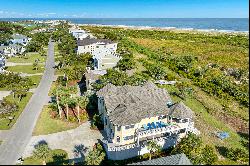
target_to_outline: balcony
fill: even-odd
[[[128,149],[132,149],[139,146],[137,143],[130,144],[124,145],[120,145],[112,143],[110,143],[106,140],[102,140],[102,141],[106,147],[107,147],[108,151],[120,151]]]
[[[136,132],[136,136],[139,138],[147,137],[151,136],[158,135],[166,133],[176,133],[180,130],[183,129],[187,129],[188,125],[186,124],[179,124],[173,123],[171,124],[166,124],[159,127],[157,126],[156,128],[150,129],[140,129]]]

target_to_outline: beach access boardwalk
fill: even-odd
[[[5,165],[16,164],[17,159],[21,157],[21,156],[32,136],[32,132],[35,126],[36,122],[43,107],[48,101],[48,93],[52,83],[54,79],[54,42],[49,42],[48,50],[48,54],[45,68],[46,68],[43,76],[39,85],[28,103],[20,116],[13,127],[8,131],[4,132],[4,139],[0,147],[0,165]]]

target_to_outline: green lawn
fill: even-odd
[[[39,64],[38,66],[38,70],[33,70],[33,66],[31,65],[23,65],[13,66],[9,66],[7,69],[7,71],[16,72],[20,72],[29,74],[42,73],[44,72],[44,65]]]
[[[16,97],[14,100],[12,95],[6,96],[7,100],[11,101],[15,100],[13,101],[17,102],[18,106],[19,106],[19,110],[18,111],[11,114],[10,116],[14,116],[14,120],[8,125],[9,121],[8,116],[6,117],[0,117],[0,130],[7,130],[11,128],[15,123],[19,116],[22,112],[32,95],[32,93],[30,92],[28,92],[26,97],[24,97],[19,103],[17,98]]]
[[[75,128],[79,126],[80,125],[76,123],[72,123],[56,119],[52,119],[49,112],[50,110],[46,105],[43,109],[43,110],[40,115],[34,130],[33,133],[33,135],[44,135],[59,132]]]
[[[56,150],[51,150],[51,156],[46,160],[46,164],[49,165],[63,165],[68,164],[68,156],[67,152],[61,149],[54,149]],[[38,159],[33,156],[29,157],[28,157],[24,159],[23,165],[42,165],[43,161],[40,159]]]
[[[35,75],[33,76],[29,76],[29,77],[32,81],[34,84],[31,88],[36,88],[39,84],[42,77],[42,75]]]
[[[31,53],[27,53],[26,57],[21,57],[23,56],[17,57],[12,57],[6,60],[9,62],[18,63],[34,63],[36,59],[39,59],[40,64],[41,62],[45,62],[46,60],[46,56],[40,56],[40,54],[36,52],[29,52]]]

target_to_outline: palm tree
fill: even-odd
[[[33,68],[34,70],[38,70],[38,61],[35,61],[33,64]]]
[[[105,157],[105,153],[101,145],[99,144],[98,144],[94,146],[93,150],[89,152],[85,159],[85,164],[88,165],[100,165],[102,161],[103,161]]]
[[[80,122],[80,116],[79,111],[80,113],[80,106],[83,110],[84,108],[85,110],[88,103],[88,98],[82,96],[78,96],[77,98],[76,96],[77,106],[77,113],[79,124]]]
[[[149,160],[151,160],[152,156],[152,154],[160,150],[160,146],[154,141],[149,141],[147,145],[147,148],[150,152]]]

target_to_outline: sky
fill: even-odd
[[[0,0],[0,18],[249,18],[248,14],[249,12],[249,0]]]

